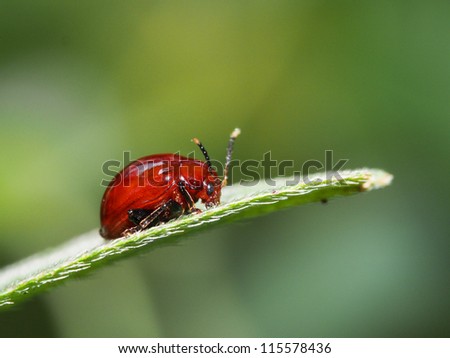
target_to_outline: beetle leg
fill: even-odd
[[[123,231],[121,235],[122,236],[127,237],[139,231],[140,230],[138,226],[134,226],[136,227],[129,228]]]
[[[153,211],[145,209],[132,209],[128,210],[128,217],[131,222],[137,226],[135,226],[127,229],[123,231],[122,236],[129,236],[139,231],[150,227],[152,223],[157,222],[159,217],[163,216],[168,207],[166,203],[165,203]]]
[[[167,208],[164,203],[163,205],[153,211],[153,212],[148,210],[142,209],[129,209],[128,214],[129,220],[137,226],[124,230],[122,234],[124,236],[128,236],[133,234],[139,231],[147,228],[162,215]],[[143,214],[147,211],[147,215]]]
[[[192,197],[187,190],[183,181],[179,181],[178,183],[178,187],[180,191],[188,206],[188,213],[197,213],[201,212],[201,210],[195,207],[195,204],[193,199],[192,198]]]
[[[171,219],[179,216],[182,212],[182,207],[178,203],[171,199],[159,206],[153,211],[146,209],[130,209],[128,212],[128,217],[130,221],[136,225],[136,226],[125,230],[123,233],[124,237],[130,235],[139,231],[155,225],[161,222],[165,222]]]
[[[190,195],[185,186],[185,184],[183,181],[179,181],[178,184],[177,184],[180,191],[188,206],[189,212],[194,206],[194,202],[191,195]]]
[[[144,228],[140,227],[140,222],[147,217],[152,214],[152,211],[145,209],[131,209],[129,210],[128,211],[128,218],[132,223],[136,225],[136,226],[127,229],[123,231],[122,236],[129,236],[137,232],[142,229]]]
[[[170,210],[171,206],[175,203],[172,199],[170,199],[152,212],[152,213],[148,215],[140,221],[138,225],[140,229],[145,229],[151,226],[155,221],[158,222],[164,221],[164,216],[168,214],[170,215]]]
[[[128,219],[136,225],[140,225],[138,224],[145,218],[151,214],[152,212],[151,210],[143,209],[131,209],[129,210],[128,211]]]
[[[163,214],[167,208],[164,203],[163,205],[153,211],[148,210],[144,209],[129,209],[128,214],[129,220],[135,224],[136,226],[127,229],[121,234],[124,236],[129,236],[139,231],[147,228]]]

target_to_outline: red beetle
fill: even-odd
[[[199,147],[205,158],[205,162],[181,156],[177,154],[159,154],[143,157],[131,163],[115,176],[105,191],[101,205],[101,224],[100,235],[107,239],[115,239],[168,221],[181,215],[201,211],[195,207],[195,203],[200,199],[207,208],[220,204],[221,188],[227,185],[228,173],[234,141],[240,133],[240,129],[235,129],[229,139],[223,180],[220,180],[216,172],[212,167],[208,153],[199,140],[195,138],[193,140]]]

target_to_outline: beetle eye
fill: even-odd
[[[208,195],[211,196],[213,194],[214,190],[214,185],[212,183],[208,183],[207,186],[207,190],[206,190]]]

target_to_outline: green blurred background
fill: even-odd
[[[450,42],[449,1],[273,1],[2,1],[0,13],[0,154],[2,169],[0,180],[0,266],[7,265],[99,226],[99,205],[103,193],[101,165],[108,159],[121,159],[123,150],[130,150],[133,158],[158,152],[193,151],[192,136],[200,137],[214,159],[224,159],[227,136],[236,125],[244,132],[236,144],[235,159],[259,159],[270,149],[275,160],[294,159],[299,166],[307,159],[323,160],[325,150],[332,149],[336,158],[349,158],[347,168],[380,167],[396,175],[392,187],[381,191],[278,212],[269,216],[217,227],[194,235],[180,244],[121,261],[0,313],[0,336],[61,337],[267,336],[406,337],[450,336],[449,236]]]

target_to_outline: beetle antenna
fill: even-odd
[[[209,166],[208,167],[210,171],[212,166],[211,163],[210,158],[205,148],[202,144],[197,138],[193,138],[192,141],[199,147],[205,158],[207,166]]]
[[[231,133],[228,144],[227,151],[225,167],[224,172],[224,177],[222,183],[222,187],[226,187],[228,180],[228,174],[229,168],[231,161],[232,153],[235,140],[237,137],[241,132],[239,128],[235,128],[233,132]]]

